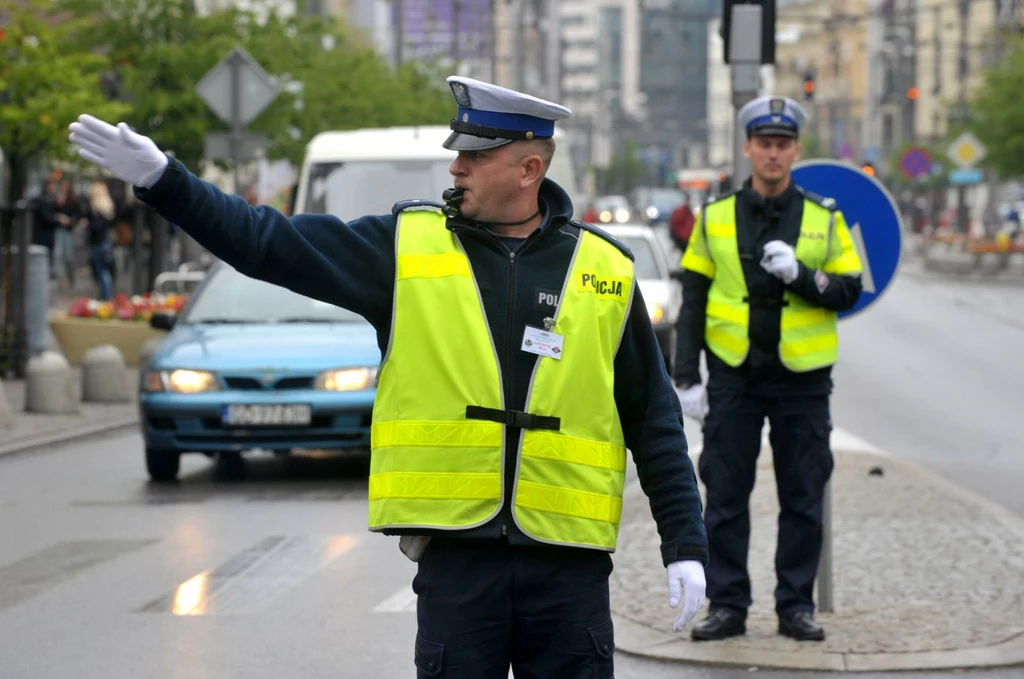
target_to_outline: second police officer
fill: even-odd
[[[775,568],[777,579],[775,599],[779,633],[801,640],[823,640],[826,634],[814,618],[813,588],[822,544],[823,493],[833,468],[830,440],[831,367],[838,358],[837,313],[854,307],[861,290],[861,263],[843,216],[831,199],[809,193],[793,183],[790,168],[800,157],[799,133],[806,114],[793,99],[769,96],[752,100],[738,112],[738,125],[745,132],[744,154],[751,162],[752,174],[739,190],[712,201],[701,211],[682,262],[684,299],[677,324],[678,340],[674,378],[684,414],[704,423],[704,445],[697,469],[707,491],[705,519],[709,542],[707,581],[710,615],[691,631],[694,640],[714,640],[745,633],[745,618],[752,599],[747,563],[750,531],[749,500],[754,484],[764,422],[768,419],[780,507]],[[702,385],[699,359],[704,348],[709,377],[707,387]]]
[[[456,186],[445,192],[446,206],[411,199],[395,205],[391,213],[342,222],[333,215],[302,214],[288,219],[269,207],[253,207],[205,182],[122,123],[116,127],[86,115],[70,126],[81,155],[135,186],[138,197],[240,272],[357,312],[375,326],[384,358],[373,415],[369,508],[370,530],[403,536],[404,552],[418,562],[416,665],[419,677],[505,678],[511,665],[517,678],[612,678],[614,645],[608,582],[619,527],[627,447],[632,453],[662,539],[661,558],[667,570],[670,606],[684,606],[673,627],[682,630],[704,602],[706,543],[696,478],[687,454],[681,410],[634,276],[631,252],[607,234],[571,219],[574,207],[563,189],[544,176],[554,153],[554,123],[571,112],[555,104],[473,79],[452,77],[447,80],[459,109],[444,146],[457,152],[450,169]]]

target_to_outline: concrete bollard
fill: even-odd
[[[146,370],[155,352],[157,347],[164,338],[162,337],[155,337],[146,341],[144,345],[141,348],[139,354],[139,363],[138,367],[140,371]]]
[[[79,407],[72,370],[69,363],[62,354],[52,351],[46,351],[29,359],[26,368],[25,399],[25,410],[29,412],[55,414],[78,412]]]
[[[128,379],[125,361],[119,349],[109,343],[90,348],[84,355],[81,364],[82,386],[82,402],[121,402],[129,400]]]
[[[11,426],[14,420],[12,411],[6,399],[6,393],[3,389],[2,381],[0,381],[0,428],[7,428]]]

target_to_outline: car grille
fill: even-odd
[[[289,376],[280,378],[267,382],[253,377],[241,376],[224,376],[223,380],[228,389],[254,391],[277,390],[290,390],[309,389],[313,387],[315,377],[311,376]]]

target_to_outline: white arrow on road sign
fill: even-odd
[[[862,287],[863,291],[874,294],[876,291],[875,283],[873,278],[860,224],[857,222],[850,229],[850,233],[853,240],[862,264]]]

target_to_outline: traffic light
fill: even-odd
[[[919,91],[917,87],[911,87],[907,88],[906,95],[907,99],[911,101],[916,101],[919,96]]]
[[[762,9],[761,13],[762,25],[761,50],[761,64],[775,64],[775,58],[776,0],[723,0],[722,18],[720,24],[720,35],[723,41],[724,52],[723,57],[724,63],[729,64],[731,59],[729,55],[731,36],[731,8],[736,5],[745,4],[760,5]]]
[[[805,75],[803,82],[803,87],[804,99],[808,101],[813,100],[816,86],[814,77],[811,75]]]
[[[864,173],[871,177],[875,177],[875,169],[872,163],[866,162],[862,165],[862,169]]]

